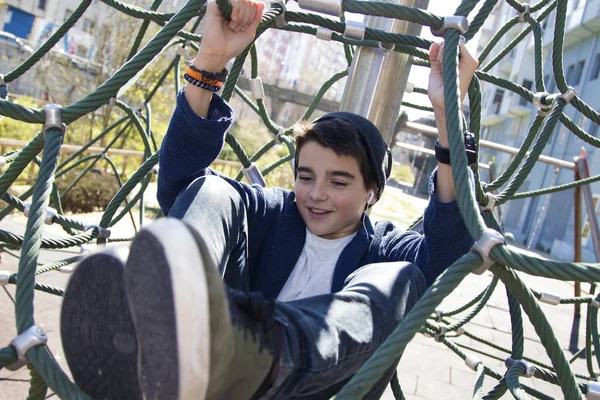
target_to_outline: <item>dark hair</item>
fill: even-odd
[[[324,147],[332,150],[339,156],[350,156],[357,160],[366,189],[378,189],[378,183],[377,176],[370,164],[367,151],[361,139],[359,130],[352,124],[340,118],[332,118],[322,121],[310,122],[306,121],[302,121],[295,125],[294,128],[296,151],[296,160],[299,160],[299,153],[304,145],[309,142],[315,142]]]

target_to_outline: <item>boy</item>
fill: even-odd
[[[77,385],[95,398],[146,399],[327,399],[336,394],[401,321],[432,281],[450,264],[470,249],[472,242],[457,207],[450,165],[440,165],[432,180],[431,200],[424,217],[424,235],[400,231],[387,221],[372,225],[364,210],[379,199],[390,171],[391,156],[377,128],[363,117],[349,113],[332,113],[297,128],[296,179],[294,192],[251,186],[219,176],[208,168],[220,152],[225,133],[232,122],[232,109],[214,93],[224,78],[221,72],[228,61],[242,51],[253,39],[265,5],[251,0],[235,1],[231,22],[224,21],[214,3],[208,5],[202,44],[186,76],[189,83],[179,99],[161,150],[158,198],[162,208],[170,218],[153,223],[137,235],[129,250],[110,248],[83,259],[72,276],[63,300],[61,331],[65,354]],[[436,110],[441,146],[448,146],[445,130],[439,44],[430,50],[432,67],[428,92]],[[462,92],[466,89],[478,62],[463,49],[460,70]],[[395,369],[397,359],[365,398],[380,398]]]

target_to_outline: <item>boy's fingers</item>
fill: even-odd
[[[435,42],[433,43],[432,43],[429,49],[429,54],[430,62],[432,63],[437,62],[438,56],[440,49],[440,44]]]
[[[252,2],[244,6],[244,14],[241,29],[243,31],[247,30],[247,29],[254,20],[255,14],[255,8]]]
[[[256,2],[255,5],[255,12],[254,19],[250,25],[249,28],[253,33],[257,28],[261,21],[262,15],[265,5],[264,3],[260,2]]]

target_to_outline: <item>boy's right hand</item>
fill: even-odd
[[[265,4],[259,1],[249,0],[231,0],[232,8],[231,21],[226,21],[220,12],[216,3],[212,0],[207,6],[207,10],[204,19],[204,26],[202,40],[194,64],[202,69],[214,72],[222,70],[229,61],[237,56],[254,40],[257,28],[260,23]]]

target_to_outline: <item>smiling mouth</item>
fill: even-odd
[[[331,211],[329,211],[317,208],[313,208],[307,207],[307,208],[311,214],[312,215],[318,217],[326,216],[327,215],[331,213]]]

